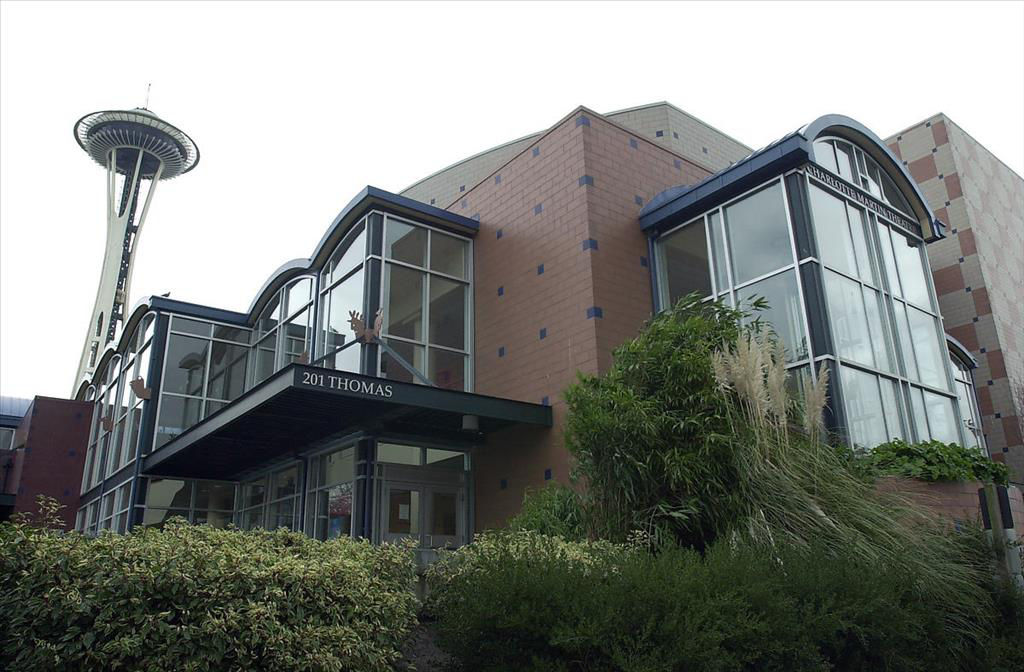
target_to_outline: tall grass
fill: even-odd
[[[703,549],[719,539],[760,548],[767,558],[782,547],[823,547],[838,556],[849,556],[902,569],[916,581],[916,594],[936,607],[948,624],[950,655],[963,650],[978,635],[988,601],[982,588],[985,570],[957,539],[938,527],[933,518],[896,494],[882,494],[850,472],[824,430],[822,416],[828,397],[828,369],[821,368],[801,399],[788,393],[783,344],[769,331],[741,326],[748,316],[717,303],[705,303],[691,296],[654,318],[638,337],[617,349],[611,370],[603,376],[583,377],[565,393],[569,406],[566,441],[577,462],[576,475],[586,481],[582,511],[591,537],[622,541],[639,529],[657,542]]]

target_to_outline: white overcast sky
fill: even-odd
[[[129,305],[152,293],[242,311],[270,273],[286,260],[309,255],[336,213],[367,183],[394,191],[476,152],[548,127],[581,104],[603,113],[665,99],[750,146],[759,147],[826,112],[850,115],[885,137],[942,110],[1019,174],[1024,174],[1024,3],[684,3],[372,4],[199,2],[1,3],[0,17],[0,395],[69,395],[99,279],[105,236],[104,171],[81,151],[72,137],[73,122],[90,111],[140,106],[151,81],[150,109],[189,133],[203,157],[194,172],[160,184],[140,240]]]

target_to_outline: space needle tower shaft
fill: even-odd
[[[83,379],[91,377],[104,348],[116,338],[125,318],[134,260],[140,233],[159,181],[173,178],[194,168],[199,159],[198,147],[187,135],[143,107],[132,110],[101,111],[87,115],[76,123],[74,131],[77,142],[95,161],[106,168],[107,231],[104,259],[95,302],[82,350],[75,383],[76,389]]]

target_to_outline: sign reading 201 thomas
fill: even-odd
[[[361,380],[341,375],[335,375],[309,371],[302,371],[302,384],[368,395],[385,399],[390,399],[393,395],[393,389],[392,385],[378,382]]]

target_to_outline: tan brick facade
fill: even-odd
[[[938,114],[885,141],[906,164],[938,218],[948,224],[947,238],[929,245],[928,252],[946,331],[968,348],[979,363],[974,376],[987,444],[992,455],[1003,455],[1016,483],[1024,483],[1024,440],[1021,435],[1024,415],[1024,216],[1024,181],[943,114]]]

